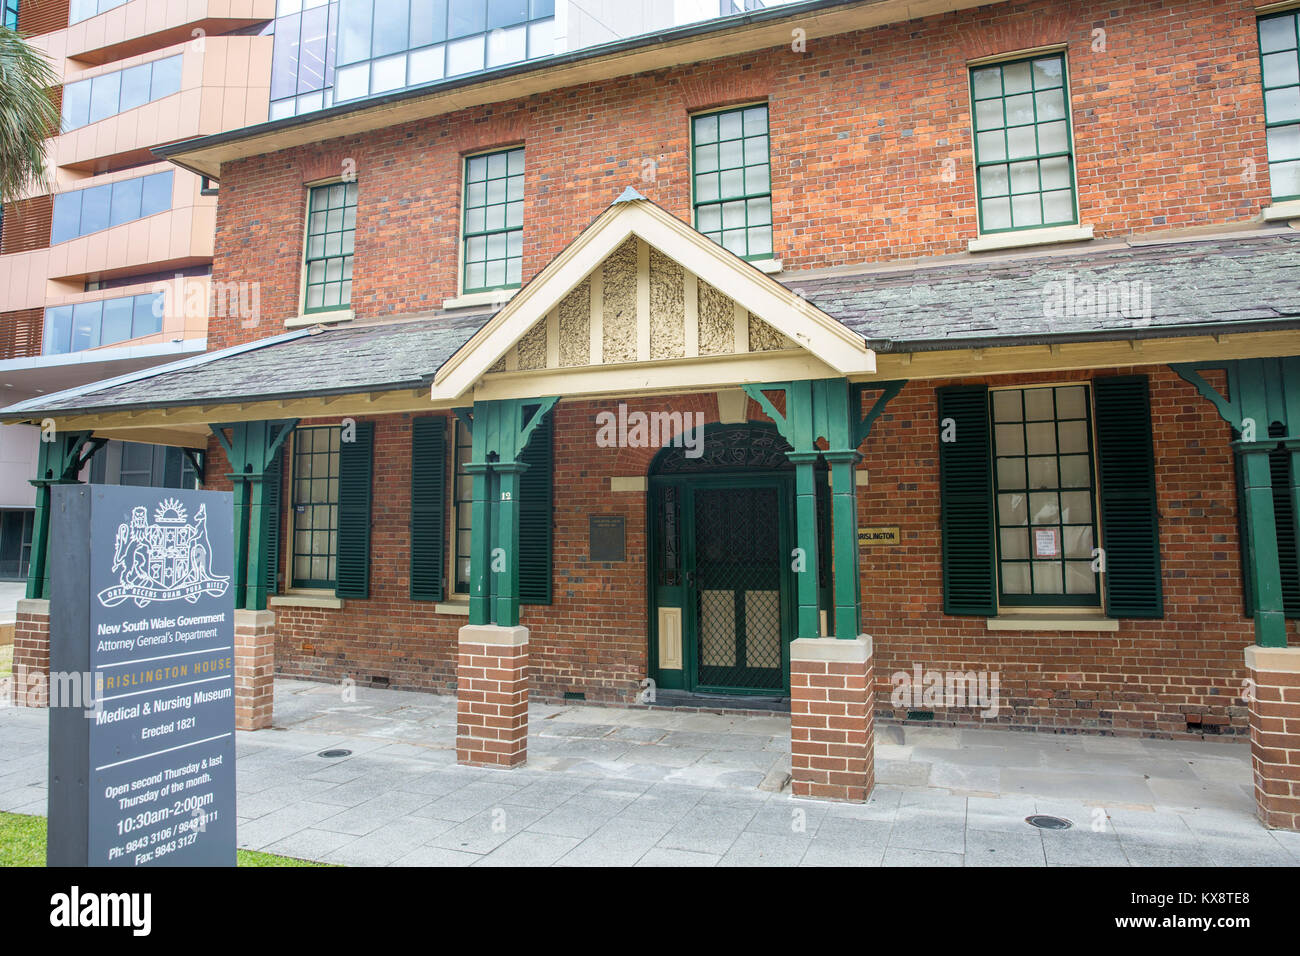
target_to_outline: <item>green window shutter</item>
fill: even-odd
[[[548,413],[532,434],[530,441],[519,460],[529,466],[522,474],[520,482],[519,532],[519,581],[520,603],[527,605],[548,605],[552,602],[553,449],[553,413]]]
[[[997,612],[997,593],[988,394],[986,386],[951,386],[938,389],[940,494],[944,593],[944,610],[946,614],[995,616]],[[943,442],[945,435],[955,437],[954,441]]]
[[[1148,381],[1145,376],[1101,378],[1094,381],[1100,510],[1106,574],[1106,612],[1112,618],[1162,618],[1163,613],[1156,488]]]
[[[265,512],[263,551],[266,560],[265,581],[268,595],[279,594],[278,573],[280,565],[283,528],[283,472],[284,450],[281,446],[267,470],[263,482],[263,504]]]
[[[412,422],[412,445],[410,541],[410,596],[412,600],[443,601],[447,543],[446,417],[416,417]]]
[[[356,422],[354,441],[340,443],[338,504],[337,515],[336,596],[343,598],[367,598],[369,594],[370,544],[374,423],[370,422]]]

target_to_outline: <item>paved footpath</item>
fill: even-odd
[[[239,736],[237,785],[240,847],[347,865],[618,865],[663,866],[763,865],[1034,866],[1055,865],[1300,865],[1300,834],[1264,830],[1253,817],[1248,750],[1239,742],[1182,742],[915,727],[882,727],[877,742],[878,785],[869,804],[859,806],[802,800],[774,791],[788,768],[788,719],[779,715],[745,716],[681,711],[542,705],[531,707],[529,766],[511,772],[459,767],[454,760],[455,704],[453,697],[362,689],[348,702],[336,686],[277,680],[275,729]],[[46,715],[42,710],[0,709],[0,810],[43,815],[46,806]],[[1034,830],[1023,819],[1035,812],[1064,816],[1076,825],[1064,831]],[[346,758],[319,757],[328,749],[351,750]]]

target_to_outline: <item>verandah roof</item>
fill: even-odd
[[[1294,331],[1300,327],[1300,235],[1262,230],[1212,239],[1145,245],[1122,244],[1019,255],[992,260],[967,257],[955,262],[779,277],[781,282],[881,352],[917,352],[1092,340],[1112,341],[1260,331]],[[386,323],[322,327],[304,335],[278,337],[55,394],[35,398],[0,411],[7,421],[27,421],[44,415],[237,403],[422,388],[493,314],[446,312]],[[1044,305],[1057,289],[1078,291],[1086,285],[1101,292],[1138,283],[1137,318],[1110,315],[1100,306],[1083,311],[1067,308],[1048,319]]]

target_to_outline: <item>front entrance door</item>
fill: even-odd
[[[786,563],[782,560],[781,531],[783,500],[779,484],[750,486],[693,488],[694,531],[687,566],[694,560],[694,571],[688,571],[688,611],[692,611],[693,641],[688,641],[694,665],[695,688],[762,693],[784,693],[788,682],[783,634],[789,595],[783,595]]]
[[[784,696],[788,691],[788,643],[794,632],[794,581],[790,559],[792,486],[788,474],[723,478],[679,478],[659,483],[653,496],[660,530],[652,579],[665,587],[651,587],[657,597],[658,685],[708,693]]]

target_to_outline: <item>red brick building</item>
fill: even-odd
[[[992,722],[1021,729],[1158,735],[1253,734],[1261,815],[1272,826],[1300,820],[1297,519],[1300,427],[1300,239],[1300,45],[1296,10],[1233,1],[958,3],[911,4],[868,0],[795,4],[411,89],[158,150],[220,185],[208,356],[9,408],[5,420],[57,423],[43,478],[56,481],[97,436],[163,442],[204,452],[206,487],[235,491],[246,633],[274,642],[275,673],[459,694],[462,760],[513,765],[523,760],[528,696],[613,703],[790,700],[796,792],[857,800],[870,791],[872,719]],[[214,301],[256,284],[262,311],[251,321]],[[35,560],[31,598],[46,596]]]

